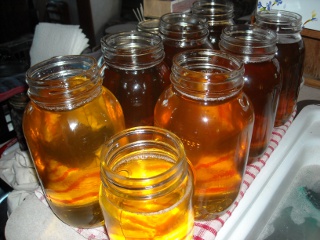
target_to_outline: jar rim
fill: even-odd
[[[35,64],[28,69],[26,73],[26,81],[29,86],[28,93],[29,98],[39,106],[51,110],[61,110],[72,109],[81,106],[95,98],[101,91],[102,79],[100,76],[100,71],[95,58],[85,55],[65,55],[63,56],[56,56]],[[73,77],[80,77],[77,80]]]
[[[202,39],[207,37],[209,33],[208,26],[208,21],[204,16],[200,16],[196,14],[190,13],[184,13],[172,12],[163,15],[160,17],[159,30],[160,36],[164,36],[168,39],[181,40],[185,41],[189,39],[192,41],[195,39]]]
[[[255,24],[260,25],[266,26],[271,29],[276,31],[278,34],[290,32],[300,32],[302,29],[302,17],[299,13],[283,10],[279,10],[271,9],[273,10],[263,11],[257,11],[255,14]]]
[[[137,127],[134,127],[123,130],[113,135],[113,137],[107,141],[104,145],[104,149],[102,155],[101,166],[105,172],[102,172],[102,176],[107,174],[113,178],[134,181],[138,182],[146,180],[155,179],[161,177],[174,169],[176,169],[182,164],[184,164],[186,160],[186,156],[183,144],[181,140],[177,135],[170,131],[159,127],[153,126],[141,126]],[[119,141],[124,139],[125,137],[129,137],[136,134],[154,134],[154,136],[158,136],[158,140],[154,140],[160,142],[159,139],[163,137],[171,140],[169,141],[175,145],[170,147],[172,148],[178,156],[177,161],[172,167],[164,171],[157,175],[151,177],[143,178],[132,178],[118,174],[114,172],[107,166],[102,164],[106,163],[107,159],[102,156],[108,156],[109,159],[117,155],[115,148],[119,147]],[[141,139],[137,139],[132,146],[142,143],[143,137]],[[122,150],[121,146],[119,149]],[[148,140],[145,141],[148,142]]]
[[[118,68],[129,70],[137,70],[142,69],[149,68],[158,64],[164,59],[164,53],[162,41],[161,37],[158,35],[153,33],[141,31],[137,31],[133,30],[135,31],[130,31],[117,33],[105,36],[101,38],[101,48],[103,55],[104,60],[107,64],[112,66]]]
[[[244,82],[243,78],[244,70],[244,63],[238,58],[222,51],[210,49],[196,49],[192,50],[189,50],[176,54],[173,59],[173,64],[171,78],[172,83],[176,89],[184,94],[189,95],[188,92],[202,99],[204,98],[207,100],[220,98],[223,99],[228,98],[236,94],[242,90]]]
[[[257,26],[258,25],[242,24],[236,25],[230,25],[223,29],[221,36],[221,40],[219,43],[220,49],[227,51],[243,59],[243,55],[246,58],[256,58],[255,61],[258,59],[263,60],[269,59],[273,57],[277,50],[277,35],[273,30]]]
[[[226,20],[231,19],[233,19],[234,15],[234,6],[233,2],[229,1],[221,0],[197,0],[192,4],[191,8],[191,12],[198,15],[203,16],[205,16],[209,22],[217,22]]]

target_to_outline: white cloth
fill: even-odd
[[[55,56],[68,55],[77,55],[81,54],[84,49],[88,47],[88,40],[78,25],[66,25],[54,23],[48,23],[42,22],[37,25],[35,31],[31,48],[30,53],[31,66]]]
[[[28,195],[33,194],[35,190],[39,187],[39,182],[31,159],[28,151],[22,151],[19,149],[15,149],[13,145],[14,151],[11,152],[6,155],[1,156],[0,165],[0,177],[9,185],[14,189],[10,192],[7,199],[8,211],[8,215],[10,215],[24,200]]]

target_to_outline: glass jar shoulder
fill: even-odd
[[[122,110],[120,104],[112,93],[107,89],[103,87],[100,95],[92,100],[77,108],[69,110],[47,110],[39,107],[32,101],[30,101],[26,108],[24,116],[24,127],[25,131],[36,131],[40,134],[52,131],[65,131],[72,132],[72,134],[81,134],[86,129],[101,131],[108,129],[110,136],[116,132],[124,128],[124,123]]]
[[[178,92],[171,86],[159,98],[155,108],[155,125],[162,126],[168,126],[172,124],[178,124],[183,121],[186,128],[193,127],[200,128],[200,125],[208,127],[210,126],[216,128],[220,125],[229,124],[240,128],[253,120],[253,108],[247,96],[242,92],[232,97],[222,100],[215,99],[208,100],[193,98],[191,98]]]

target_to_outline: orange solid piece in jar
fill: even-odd
[[[247,162],[254,120],[253,108],[248,98],[242,91],[244,70],[242,62],[230,55],[222,52],[208,49],[199,49],[181,52],[174,57],[174,64],[172,68],[171,85],[160,97],[155,108],[155,125],[169,130],[179,136],[184,144],[187,156],[191,164],[195,179],[195,189],[194,200],[195,218],[199,220],[212,219],[216,216],[225,212],[235,200],[239,192],[244,172]]]
[[[104,220],[98,203],[100,180],[100,154],[103,143],[113,135],[124,128],[124,120],[122,110],[119,103],[110,91],[103,87],[99,69],[94,58],[83,56],[61,56],[46,60],[31,67],[26,74],[29,87],[28,93],[30,101],[25,110],[23,122],[23,131],[43,190],[47,201],[54,214],[65,223],[73,227],[92,228],[102,225]]]

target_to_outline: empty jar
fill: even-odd
[[[102,182],[100,192],[100,204],[103,212],[108,233],[111,239],[192,239],[194,219],[192,203],[193,185],[192,172],[189,167],[182,142],[177,136],[167,130],[150,126],[142,126],[125,130],[116,135],[106,143],[102,156],[101,173]]]
[[[277,49],[276,57],[280,63],[282,79],[282,85],[276,119],[275,126],[280,126],[286,123],[286,122],[290,117],[295,109],[302,81],[304,57],[305,57],[305,49],[303,40],[300,33],[302,29],[302,18],[299,14],[292,12],[280,10],[272,10],[268,11],[258,11],[255,15],[255,23],[256,25],[274,30],[277,34]]]
[[[48,204],[57,217],[65,223],[74,227],[91,228],[103,225],[103,217],[99,204],[100,170],[100,155],[103,143],[116,133],[124,129],[124,119],[120,104],[111,92],[102,86],[101,73],[94,58],[86,56],[61,56],[49,59],[33,66],[26,72],[26,80],[29,87],[28,93],[30,100],[25,110],[23,121],[23,131],[43,190]]]
[[[240,59],[244,62],[244,85],[243,90],[250,99],[254,107],[255,119],[252,138],[250,147],[249,160],[250,164],[264,154],[271,138],[274,126],[281,87],[281,81],[279,61],[274,57],[277,50],[276,43],[276,35],[274,31],[260,28],[261,27],[245,24],[247,25],[233,25],[225,28],[221,36],[220,49]]]
[[[184,144],[187,157],[191,163],[195,179],[194,200],[195,218],[199,220],[210,219],[227,211],[238,195],[247,162],[254,120],[253,108],[248,98],[242,91],[244,67],[241,61],[228,54],[208,49],[198,49],[181,52],[174,57],[171,78],[172,85],[160,96],[155,108],[155,126],[170,130],[180,138]]]
[[[192,13],[206,18],[208,22],[209,36],[210,41],[214,49],[219,50],[219,46],[220,36],[223,29],[227,26],[235,24],[233,19],[234,15],[234,7],[232,1],[220,0],[199,0],[194,2],[191,8]]]
[[[159,33],[162,38],[164,47],[165,55],[165,61],[170,68],[172,67],[172,60],[175,54],[179,53],[185,50],[200,48],[212,48],[209,38],[208,23],[205,17],[200,17],[194,14],[188,13],[168,13],[161,16],[160,20],[159,29]]]
[[[158,98],[164,89],[169,86],[170,82],[169,78],[170,70],[163,60],[165,55],[161,38],[155,34],[144,32],[135,31],[133,32],[124,32],[106,36],[101,39],[101,44],[105,65],[103,85],[109,89],[114,94],[121,104],[123,111],[127,128],[145,125],[153,126],[153,115],[154,107]]]

